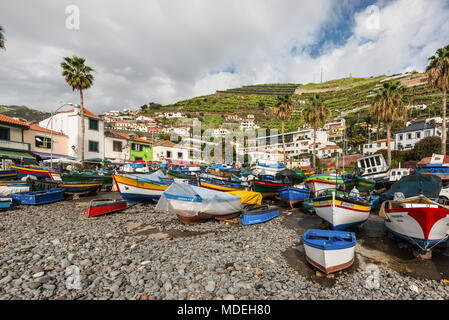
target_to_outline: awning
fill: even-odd
[[[2,158],[21,159],[28,159],[35,160],[35,156],[32,155],[28,153],[24,152],[17,151],[3,150],[0,149],[0,157]]]
[[[33,151],[33,155],[34,154],[38,156],[42,159],[45,160],[53,158],[54,159],[63,159],[76,160],[74,159],[76,158],[65,155],[58,154],[52,153],[54,154],[42,152],[37,152]]]

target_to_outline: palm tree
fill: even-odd
[[[82,167],[84,167],[84,147],[85,131],[84,112],[84,108],[83,91],[91,87],[93,83],[94,79],[93,75],[90,73],[95,70],[90,67],[85,65],[85,58],[74,56],[72,58],[68,57],[63,57],[64,61],[60,64],[63,70],[62,75],[69,86],[71,86],[73,91],[78,90],[80,93],[81,108],[80,109],[81,113],[82,135],[81,139]]]
[[[316,132],[318,128],[322,127],[329,117],[330,112],[325,105],[319,94],[315,94],[312,98],[310,102],[303,111],[303,115],[305,122],[311,126],[314,130],[313,141],[313,167],[316,168]]]
[[[4,34],[4,30],[2,26],[0,24],[0,49],[6,50],[5,49],[5,42],[6,40]]]
[[[444,156],[446,153],[446,139],[447,135],[446,128],[446,99],[447,91],[449,88],[449,82],[448,78],[449,74],[449,45],[444,47],[437,50],[435,55],[427,59],[430,61],[426,69],[428,80],[432,87],[442,90],[442,112],[443,116],[442,133],[442,141],[441,139],[442,147],[441,149]]]
[[[285,132],[284,123],[285,121],[290,119],[293,111],[293,103],[291,94],[281,94],[283,95],[278,95],[276,101],[276,105],[273,107],[272,112],[277,119],[281,121],[282,140],[284,160],[285,164],[287,163],[284,132]]]
[[[375,118],[380,122],[386,124],[387,136],[387,164],[391,166],[391,146],[390,142],[391,136],[391,126],[393,121],[402,120],[406,120],[407,116],[407,108],[403,100],[404,91],[404,87],[401,87],[399,81],[389,81],[383,83],[383,87],[379,91],[375,98],[372,113]]]

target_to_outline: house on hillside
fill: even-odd
[[[82,158],[81,154],[82,144],[84,144],[84,156],[85,160],[90,159],[104,159],[104,123],[102,119],[91,111],[85,108],[84,109],[85,139],[86,140],[82,141],[82,135],[80,107],[75,107],[74,109],[67,111],[60,112],[40,122],[38,126],[45,128],[53,128],[53,130],[68,136],[68,148],[67,155],[77,160]]]
[[[386,150],[388,149],[387,143],[387,139],[386,138],[384,139],[380,139],[363,145],[362,152],[363,155],[370,155],[374,154],[383,149]],[[394,139],[390,139],[390,146],[391,150],[395,150],[395,141]]]
[[[394,150],[409,150],[413,149],[415,144],[422,139],[428,137],[433,136],[437,136],[441,137],[442,132],[441,128],[427,123],[424,119],[413,123],[401,130],[394,133]]]
[[[53,131],[36,125],[30,124],[29,126],[29,130],[24,131],[24,142],[29,143],[30,145],[30,149],[34,155],[38,155],[42,159],[48,159],[52,158],[63,159],[75,159],[68,155],[68,149],[69,137],[61,132]]]
[[[190,157],[189,150],[186,146],[175,144],[174,142],[166,140],[162,140],[154,144],[153,151],[153,157],[154,161],[163,161],[168,160],[170,163],[177,164],[177,163],[181,164],[186,162],[190,162]]]

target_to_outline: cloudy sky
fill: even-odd
[[[78,103],[80,94],[72,92],[62,79],[60,64],[62,57],[76,55],[86,57],[86,64],[94,68],[95,83],[85,94],[86,107],[98,114],[106,110],[140,106],[151,101],[166,104],[220,90],[249,84],[272,83],[307,83],[320,81],[320,69],[323,68],[323,81],[350,76],[374,76],[414,70],[423,71],[429,57],[439,48],[449,43],[449,0],[334,0],[158,0],[138,0],[128,1],[108,0],[72,1],[60,0],[1,0],[0,5],[0,24],[5,29],[6,51],[0,51],[0,104],[26,105],[38,109],[48,111],[54,110],[64,102]],[[75,12],[70,5],[75,5],[79,10],[79,29]]]

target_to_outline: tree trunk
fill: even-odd
[[[284,127],[284,121],[282,121],[281,124],[282,136],[283,152],[284,160],[284,164],[287,165],[286,146],[285,148],[285,146]]]
[[[316,150],[316,130],[314,127],[314,131],[313,146],[313,167],[315,170],[316,166],[316,152],[315,154]]]
[[[390,138],[391,124],[389,123],[386,124],[387,134],[387,165],[390,166],[391,166],[391,149]]]
[[[81,89],[80,91],[80,98],[81,104],[80,108],[81,118],[81,126],[82,130],[81,135],[81,166],[84,170],[85,163],[84,163],[85,139],[85,128],[84,113],[84,109],[83,94]]]
[[[445,155],[446,155],[446,139],[447,135],[446,128],[446,88],[443,88],[442,103],[443,122],[442,125],[442,154]]]

